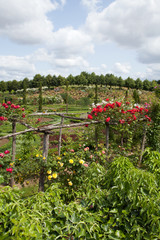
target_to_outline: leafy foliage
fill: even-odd
[[[7,187],[0,192],[0,235],[1,239],[79,239],[129,239],[158,239],[160,232],[160,221],[159,214],[160,198],[157,178],[154,173],[146,170],[138,169],[127,158],[119,157],[109,164],[107,169],[99,164],[93,163],[87,169],[86,177],[84,180],[85,186],[79,191],[74,191],[75,199],[69,201],[69,196],[73,198],[73,193],[61,188],[59,184],[52,184],[45,193],[39,193],[27,199],[21,199],[20,195],[18,190]]]

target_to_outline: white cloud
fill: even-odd
[[[86,67],[88,66],[88,62],[84,59],[81,57],[76,57],[72,58],[68,58],[58,59],[58,57],[55,61],[55,65],[58,67],[66,68],[75,67]]]
[[[113,71],[117,74],[118,73],[120,75],[126,74],[130,72],[131,68],[131,66],[127,63],[122,63],[118,62],[114,64]]]
[[[159,24],[160,22],[160,0],[136,0],[132,1],[124,0],[115,0],[114,2],[100,12],[90,12],[86,21],[86,31],[91,33],[92,37],[98,41],[106,42],[109,41],[115,41],[117,44],[126,48],[131,48],[137,50],[138,55],[141,62],[146,62],[151,63],[155,61],[157,62],[160,61],[160,46],[159,48],[160,30]]]
[[[35,73],[35,67],[33,63],[31,63],[29,57],[25,57],[9,56],[0,56],[0,79],[4,79],[3,80],[10,78],[8,79],[13,80],[14,77],[16,80],[20,80],[27,75],[33,75],[31,74]]]
[[[15,41],[19,43],[23,43],[27,44],[44,42],[52,33],[53,29],[53,25],[51,21],[49,21],[46,15],[49,11],[52,11],[65,4],[64,0],[51,2],[51,0],[26,0],[28,1],[22,0],[0,0],[0,35],[4,35],[9,37],[10,39]]]
[[[102,0],[81,0],[82,4],[88,8],[89,10],[94,11],[98,9],[99,9],[100,6],[102,2]]]
[[[146,40],[144,44],[139,51],[139,60],[143,63],[159,63],[160,61],[160,36],[155,38],[153,37],[152,37]]]
[[[48,48],[52,50],[58,57],[62,57],[66,58],[66,56],[81,55],[85,55],[89,53],[93,53],[94,51],[94,46],[92,42],[92,40],[90,36],[84,32],[80,30],[74,30],[72,26],[60,29],[56,32],[55,32],[48,42]]]

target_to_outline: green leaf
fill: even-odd
[[[0,184],[4,182],[4,178],[1,174],[0,177]]]

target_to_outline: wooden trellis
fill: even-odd
[[[62,129],[65,128],[70,128],[88,125],[93,124],[98,124],[102,122],[100,121],[87,121],[87,118],[83,118],[79,117],[69,116],[65,113],[33,113],[35,114],[30,114],[30,116],[41,116],[56,115],[61,117],[61,119],[60,123],[55,124],[51,124],[47,126],[43,126],[37,127],[35,128],[21,121],[15,120],[12,121],[12,133],[2,137],[0,137],[0,140],[5,139],[12,137],[12,161],[16,160],[15,159],[16,151],[16,136],[27,133],[28,132],[40,132],[44,134],[43,141],[43,158],[44,156],[46,163],[47,161],[49,145],[49,135],[54,133],[51,131],[55,129],[60,129],[59,135],[58,148],[58,155],[60,155],[62,138]],[[44,186],[45,174],[44,169],[43,167],[40,171],[39,182],[39,191],[44,191]],[[108,152],[109,144],[109,126],[113,124],[115,125],[117,123],[106,123],[106,153]],[[64,118],[80,120],[85,121],[80,123],[64,124]],[[146,131],[144,131],[144,137],[143,135],[141,154],[139,162],[139,165],[141,165],[142,159],[142,155],[144,150],[146,135]],[[29,129],[23,130],[25,131],[16,132],[16,122],[18,122],[23,125],[27,127]],[[11,179],[10,184],[13,188],[14,183],[14,179],[12,177]],[[98,139],[97,135],[95,135],[95,140],[97,146]],[[71,113],[73,114],[68,114],[71,115],[75,115],[75,113]],[[95,126],[95,133],[97,132],[96,129],[97,129]]]

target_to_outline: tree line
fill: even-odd
[[[71,74],[67,77],[52,75],[43,76],[39,74],[36,74],[31,80],[27,78],[22,79],[24,80],[19,81],[15,80],[11,81],[0,81],[0,91],[3,92],[7,91],[10,92],[15,92],[20,89],[29,88],[38,88],[41,82],[42,86],[47,86],[49,89],[55,87],[66,85],[84,85],[82,86],[95,85],[108,86],[111,88],[112,86],[116,86],[120,88],[125,87],[133,89],[141,89],[149,91],[152,91],[157,84],[160,84],[160,80],[156,81],[156,80],[149,81],[147,79],[143,81],[139,78],[135,80],[130,77],[126,79],[122,79],[122,77],[118,77],[108,73],[106,75],[100,74],[102,75],[97,75],[93,72],[94,73],[81,72],[79,75],[75,76]]]

